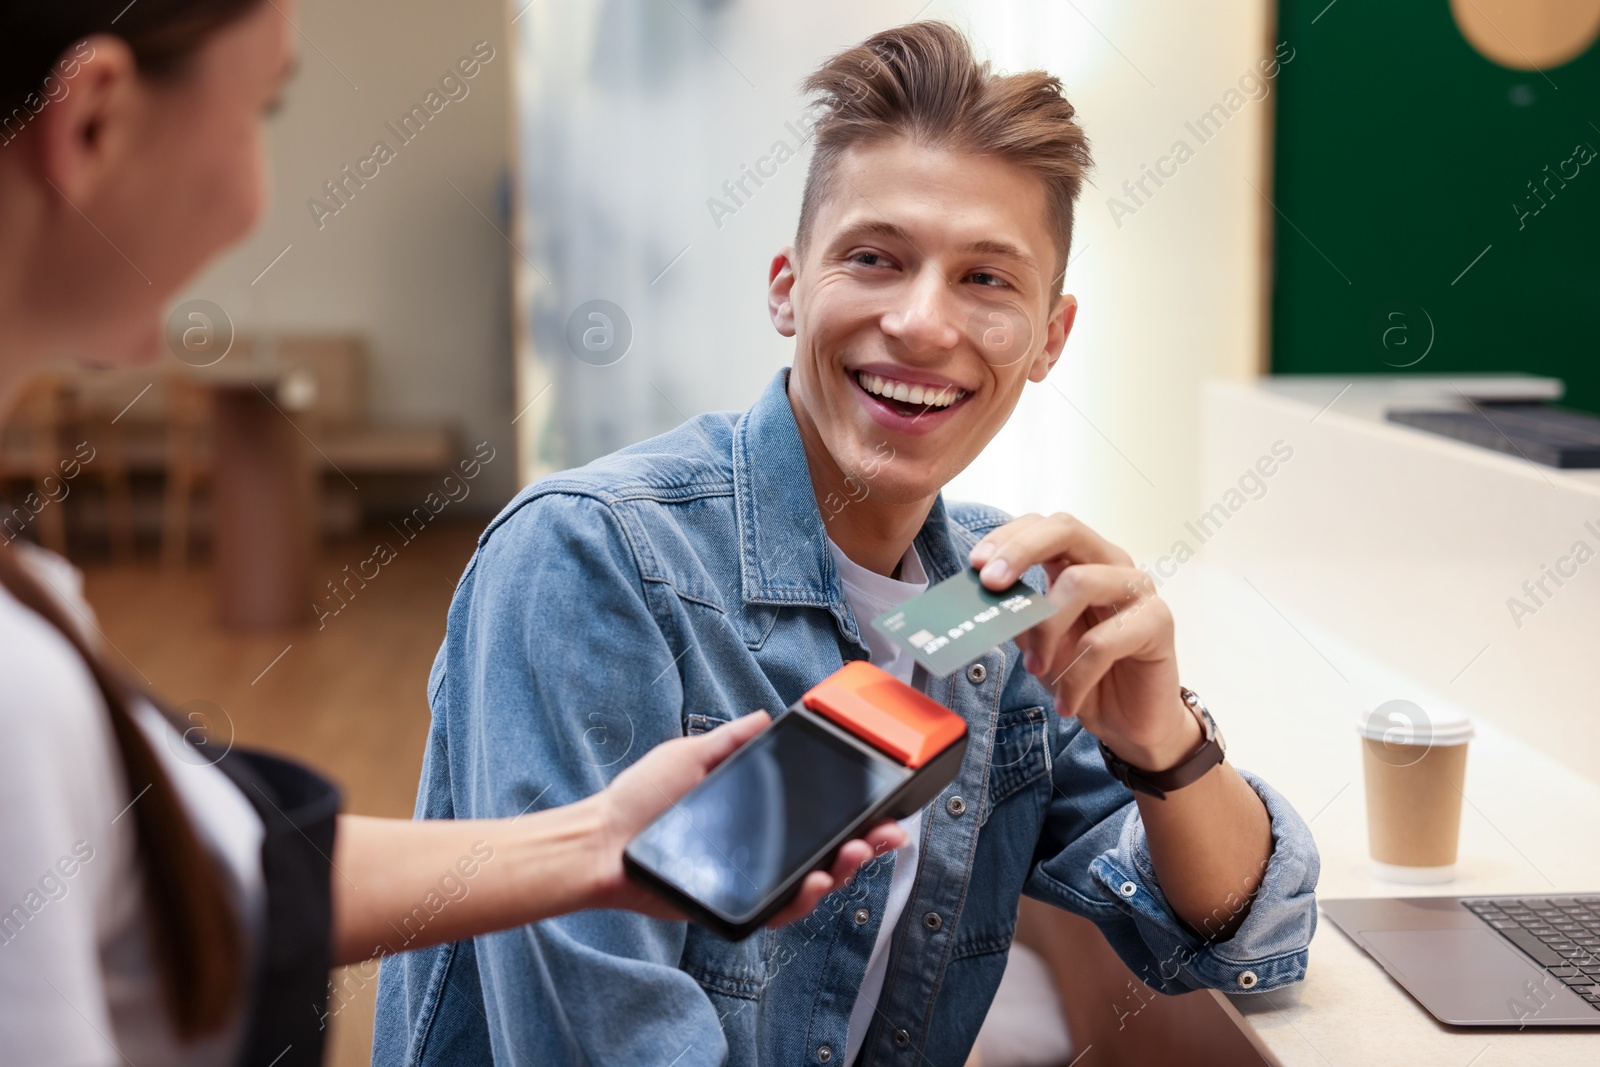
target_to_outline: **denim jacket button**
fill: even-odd
[[[910,1040],[910,1034],[904,1029],[898,1029],[894,1032],[893,1039],[897,1046],[903,1047],[909,1044]]]
[[[977,685],[981,684],[985,681],[987,673],[985,666],[981,663],[974,663],[967,669],[967,677],[970,683]]]
[[[961,796],[957,795],[948,799],[946,806],[948,813],[954,817],[960,817],[966,810],[966,804],[964,800]]]
[[[1254,987],[1258,982],[1258,976],[1252,971],[1246,970],[1240,974],[1237,981],[1240,987],[1244,989],[1249,989]]]
[[[942,917],[936,912],[929,912],[924,917],[924,925],[929,931],[936,932],[942,928]]]
[[[816,1057],[818,1062],[825,1065],[831,1061],[833,1053],[830,1045],[824,1044],[818,1048]]]
[[[861,907],[855,911],[853,917],[855,924],[859,926],[864,925],[870,920],[871,914],[869,909],[865,907]]]
[[[1131,898],[1137,891],[1137,885],[1131,881],[1124,881],[1119,888],[1119,892],[1125,897]]]

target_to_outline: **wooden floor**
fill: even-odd
[[[163,571],[155,565],[86,565],[86,593],[96,611],[113,660],[120,660],[174,705],[210,715],[212,740],[225,742],[230,729],[238,743],[272,748],[316,766],[342,785],[347,812],[408,818],[412,812],[429,718],[424,684],[445,629],[446,612],[454,586],[471,554],[481,523],[429,526],[323,624],[246,635],[222,631],[214,624],[209,569],[198,564],[183,572]],[[361,989],[331,1018],[327,1063],[332,1067],[365,1067],[369,1061],[375,982]],[[370,556],[380,533],[324,547],[317,574],[319,583]],[[360,983],[352,980],[340,986],[354,991]]]

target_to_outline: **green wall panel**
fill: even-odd
[[[1559,376],[1568,383],[1567,405],[1600,411],[1600,46],[1544,73],[1506,69],[1481,56],[1463,39],[1444,0],[1336,0],[1281,0],[1278,36],[1297,50],[1279,77],[1275,125],[1275,247],[1272,301],[1272,367],[1276,373],[1422,373],[1513,371]]]

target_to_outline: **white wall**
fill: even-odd
[[[517,263],[519,292],[532,314],[520,360],[518,408],[533,403],[517,423],[525,478],[585,460],[665,430],[702,411],[747,408],[777,369],[791,362],[793,345],[774,331],[766,311],[766,276],[771,256],[794,237],[809,147],[735,202],[722,189],[782,142],[794,147],[805,106],[796,86],[826,57],[897,21],[888,6],[849,0],[814,0],[802,5],[762,0],[569,0],[560,4],[535,4],[516,25],[522,204],[518,240],[533,264]],[[621,306],[634,331],[628,354],[609,366],[592,366],[573,356],[563,330],[576,307],[596,298]],[[713,214],[708,200],[737,204],[732,215]]]
[[[1082,305],[1064,359],[1044,384],[1030,387],[1011,422],[985,453],[948,491],[953,496],[982,499],[1015,512],[1069,510],[1141,559],[1167,549],[1197,505],[1200,383],[1207,377],[1244,378],[1255,374],[1261,348],[1264,201],[1249,183],[1272,195],[1261,174],[1274,87],[1260,100],[1225,95],[1272,53],[1264,0],[1234,0],[1213,4],[1037,0],[969,1],[973,34],[1001,69],[1046,68],[1060,75],[1091,140],[1097,169],[1078,206],[1074,252],[1065,287]],[[1122,190],[1123,181],[1135,181],[1181,138],[1195,153],[1137,205]],[[1214,104],[1239,102],[1238,110],[1204,144],[1186,126]],[[1115,215],[1108,202],[1114,195],[1134,211]]]
[[[533,260],[546,278],[518,265],[535,324],[520,364],[518,409],[551,386],[518,424],[525,476],[586,458],[667,428],[703,410],[744,407],[793,350],[767,322],[764,297],[766,261],[793,234],[806,161],[787,164],[736,215],[715,226],[704,202],[785,133],[784,123],[803,112],[795,85],[824,55],[918,12],[829,0],[798,10],[777,0],[683,0],[677,11],[636,0],[577,0],[531,9],[516,35],[531,62],[518,69],[521,135],[535,156],[521,180],[533,203],[522,220]],[[1047,68],[1061,75],[1093,142],[1098,168],[1080,203],[1077,243],[1067,285],[1083,305],[1065,360],[1046,384],[1030,388],[1011,423],[949,493],[1019,511],[1071,510],[1141,558],[1165,548],[1196,505],[1199,386],[1206,377],[1251,377],[1259,360],[1265,205],[1262,161],[1272,100],[1226,95],[1271,55],[1265,0],[1200,5],[1041,0],[935,0],[919,13],[968,27],[978,49],[1003,69]],[[634,349],[613,367],[587,367],[568,353],[559,329],[574,306],[598,296],[623,304],[635,327]],[[1107,200],[1182,139],[1195,154],[1129,213],[1114,219]],[[641,43],[617,32],[632,24],[663,68],[635,81],[603,72]],[[1216,104],[1238,103],[1220,130],[1203,144],[1184,125]],[[684,247],[683,258],[657,284],[650,281]]]
[[[705,409],[744,406],[790,351],[767,324],[763,298],[766,258],[792,235],[805,161],[791,163],[718,229],[704,204],[722,182],[782,137],[802,105],[794,85],[826,53],[912,14],[841,3],[799,10],[768,0],[681,4],[716,48],[685,27],[700,84],[677,103],[701,105],[694,151],[617,157],[656,197],[651,216],[660,247],[631,269],[647,283],[684,245],[690,249],[665,278],[659,321],[646,311],[638,348],[614,369],[582,366],[564,352],[537,351],[514,401],[510,360],[510,265],[521,260],[478,210],[503,229],[498,183],[510,152],[508,13],[497,0],[445,3],[302,0],[301,70],[271,131],[274,192],[261,229],[184,293],[218,302],[244,331],[359,330],[373,344],[372,405],[376,417],[455,420],[467,437],[510,448],[511,418],[564,360],[565,381],[521,420],[523,459],[536,455],[544,416],[562,390],[598,399],[620,390],[638,404],[607,436],[636,440]],[[1197,384],[1206,376],[1248,377],[1257,367],[1263,238],[1261,158],[1273,99],[1247,101],[1205,145],[1185,128],[1271,52],[1265,0],[1120,5],[1101,0],[938,0],[922,13],[968,25],[980,49],[1004,69],[1043,66],[1060,74],[1093,141],[1098,169],[1080,204],[1077,245],[1067,284],[1084,305],[1065,360],[1047,384],[1030,389],[1011,425],[950,492],[1017,511],[1070,509],[1140,555],[1162,550],[1196,506]],[[345,164],[352,165],[480,39],[497,50],[462,101],[452,103],[320,232],[306,204]],[[1116,225],[1106,201],[1181,138],[1197,150],[1176,176]],[[489,467],[486,498],[508,495],[517,478],[508,463]],[[603,186],[607,162],[579,155],[564,165]],[[550,23],[552,5],[537,5],[517,21],[523,34]],[[528,299],[577,302],[590,296],[552,297],[536,281]],[[553,47],[588,56],[583,40],[559,37]],[[293,246],[258,282],[250,283],[285,246]],[[536,233],[518,241],[539,262]]]
[[[459,426],[466,448],[486,438],[507,458],[486,468],[471,504],[490,508],[510,495],[517,483],[512,463],[509,246],[479,211],[505,230],[501,183],[508,155],[510,55],[505,45],[505,13],[500,0],[301,0],[298,11],[300,69],[287,93],[285,110],[270,125],[272,191],[270,207],[257,233],[193,283],[182,298],[204,297],[224,307],[241,331],[253,333],[324,331],[363,333],[371,343],[370,408],[375,419],[450,421]],[[446,104],[414,141],[404,146],[384,125],[398,119],[482,40],[497,53],[470,82],[466,97]],[[378,139],[396,149],[395,158],[320,229],[306,202],[324,194],[323,184],[370,155]],[[290,250],[258,281],[252,281],[288,245]]]

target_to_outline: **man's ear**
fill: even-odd
[[[769,290],[768,295],[769,315],[780,336],[793,337],[796,332],[794,311],[792,301],[792,291],[796,279],[794,262],[795,252],[793,246],[786,246],[773,256],[769,269]]]
[[[41,175],[72,202],[90,198],[99,182],[114,179],[126,147],[139,136],[136,128],[144,101],[135,58],[125,41],[112,35],[96,35],[77,45],[72,63],[78,68],[71,78],[62,78],[68,92],[46,104],[34,121],[36,159]]]
[[[1063,294],[1057,298],[1055,306],[1048,319],[1045,344],[1034,358],[1028,376],[1030,381],[1042,383],[1060,357],[1075,320],[1078,305],[1075,297],[1070,294]]]

